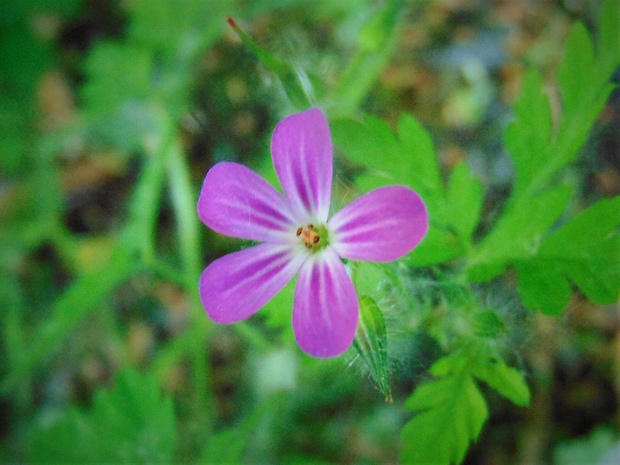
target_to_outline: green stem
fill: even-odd
[[[202,434],[208,434],[213,429],[212,414],[204,414],[213,411],[215,402],[209,384],[209,342],[210,326],[202,308],[197,291],[197,285],[200,277],[202,256],[199,238],[196,208],[196,198],[184,152],[181,145],[178,134],[172,134],[166,147],[166,173],[176,220],[179,251],[184,269],[182,281],[186,283],[186,288],[190,297],[190,322],[196,333],[193,332],[189,347],[192,363],[192,373],[194,389],[196,412],[205,412],[200,414]]]
[[[163,186],[166,163],[170,153],[170,146],[175,141],[176,131],[172,123],[163,110],[154,109],[155,117],[159,116],[157,133],[147,140],[144,145],[146,162],[144,166],[138,183],[134,191],[130,209],[130,219],[125,230],[125,238],[131,248],[137,249],[145,263],[151,263],[155,258],[155,226],[160,206],[161,193]]]

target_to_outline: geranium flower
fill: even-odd
[[[330,357],[340,355],[350,346],[355,336],[359,313],[359,303],[353,283],[341,259],[381,262],[393,261],[409,253],[424,237],[428,228],[428,217],[424,202],[414,191],[404,186],[391,186],[379,188],[360,197],[329,218],[333,160],[331,136],[326,118],[320,109],[314,108],[289,116],[278,123],[272,136],[271,147],[272,158],[284,195],[247,167],[233,162],[220,162],[213,166],[206,175],[197,206],[199,217],[209,227],[218,233],[262,243],[214,260],[203,272],[199,286],[200,297],[208,315],[215,322],[225,324],[241,321],[253,315],[273,297],[298,273],[293,305],[292,323],[297,342],[303,351],[315,357]]]

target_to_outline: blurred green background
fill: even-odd
[[[205,173],[214,162],[235,159],[269,175],[269,139],[276,122],[299,106],[274,75],[248,49],[225,21],[229,15],[261,46],[310,79],[322,96],[319,102],[330,115],[352,117],[369,112],[394,124],[403,112],[411,113],[431,132],[445,173],[465,159],[485,185],[488,222],[510,188],[512,168],[500,142],[526,66],[535,66],[551,81],[569,26],[576,18],[592,25],[601,2],[582,0],[453,1],[157,0],[1,0],[0,13],[0,462],[15,463],[97,462],[114,463],[397,463],[401,428],[409,416],[401,406],[413,388],[425,379],[439,349],[423,335],[394,348],[390,362],[393,403],[387,403],[352,350],[338,360],[311,360],[294,345],[290,325],[290,292],[248,322],[226,327],[209,323],[196,294],[198,277],[208,262],[239,247],[238,241],[216,235],[198,222],[194,207]],[[489,392],[491,417],[465,464],[563,464],[578,457],[599,457],[617,440],[620,423],[620,320],[617,307],[596,307],[576,295],[564,317],[554,318],[524,312],[508,282],[500,282],[496,294],[503,312],[512,323],[509,341],[533,391],[532,407],[521,410]],[[596,124],[571,180],[583,203],[620,194],[620,94],[615,90]],[[336,151],[336,183],[346,184],[349,166]]]

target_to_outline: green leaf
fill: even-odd
[[[582,291],[591,302],[607,305],[617,302],[620,291],[620,236],[615,236],[588,249],[590,256],[582,261],[573,261],[565,265],[566,274]]]
[[[584,96],[584,92],[589,91],[589,85],[592,81],[593,75],[595,68],[594,47],[590,36],[583,23],[577,21],[573,25],[565,44],[565,51],[564,58],[557,71],[564,108],[566,112],[574,111]]]
[[[438,377],[470,375],[472,368],[472,362],[477,358],[470,345],[462,348],[458,351],[445,356],[435,362],[430,369],[431,374]]]
[[[150,51],[128,44],[113,42],[98,42],[92,48],[86,59],[84,70],[87,78],[81,89],[81,95],[84,101],[86,114],[88,118],[86,128],[90,137],[105,144],[113,144],[124,150],[129,151],[140,146],[145,133],[154,132],[155,123],[149,101],[159,97],[158,87],[151,81],[153,62]]]
[[[85,71],[88,78],[82,89],[82,95],[87,106],[95,113],[106,113],[116,110],[122,105],[126,105],[130,102],[145,100],[153,95],[153,87],[150,80],[151,76],[152,58],[148,51],[131,45],[111,42],[99,42],[94,45],[86,60]]]
[[[398,139],[387,122],[375,117],[365,116],[362,122],[346,119],[339,119],[329,122],[335,145],[343,151],[350,160],[367,168],[372,172],[378,173],[384,177],[385,183],[402,184],[409,186],[420,194],[426,203],[432,220],[443,223],[445,219],[445,209],[444,190],[436,155],[430,135],[412,116],[403,114],[398,122]]]
[[[551,142],[552,120],[549,99],[542,89],[542,79],[539,73],[532,69],[526,75],[518,98],[514,105],[515,118],[506,129],[505,136],[506,147],[515,165],[516,173],[516,180],[512,195],[517,197],[529,185],[536,174],[549,160],[549,147]]]
[[[522,372],[505,364],[502,360],[492,359],[488,359],[486,362],[474,364],[473,373],[475,377],[483,381],[495,390],[515,404],[524,407],[529,405],[530,399],[530,392],[524,376]]]
[[[330,122],[330,128],[335,145],[342,150],[349,159],[355,163],[385,174],[388,182],[403,182],[407,175],[411,161],[403,157],[397,140],[388,124],[381,119],[370,116],[365,116],[362,122],[349,119],[337,119]]]
[[[600,20],[600,42],[596,54],[589,34],[582,24],[577,23],[572,27],[565,49],[565,57],[557,73],[563,100],[563,113],[557,122],[557,134],[553,136],[548,97],[542,92],[542,81],[538,72],[529,71],[515,106],[516,119],[507,129],[505,140],[516,167],[516,182],[507,207],[497,224],[472,255],[472,263],[468,270],[469,279],[482,280],[493,278],[510,263],[516,263],[520,279],[519,292],[526,306],[552,314],[561,312],[570,297],[568,279],[576,283],[588,297],[596,302],[610,302],[617,296],[618,269],[612,265],[617,246],[613,239],[604,246],[595,244],[590,248],[579,245],[580,239],[557,236],[548,240],[546,250],[538,250],[538,244],[561,211],[562,195],[558,193],[554,200],[549,198],[558,188],[541,195],[540,191],[549,185],[554,175],[576,157],[614,85],[609,82],[609,78],[620,62],[617,21],[620,10],[617,2],[609,1],[603,5]],[[564,258],[559,262],[551,257],[554,242],[559,243]],[[576,226],[576,231],[563,233],[566,237],[588,232]],[[567,254],[577,248],[580,253]]]
[[[618,21],[620,17],[620,3],[615,0],[606,0],[603,5],[600,11],[599,22],[599,37],[597,53],[602,63],[601,69],[602,73],[606,73],[612,72],[618,62],[620,62],[620,28],[618,28]]]
[[[518,280],[518,291],[520,299],[527,308],[539,311],[548,315],[557,315],[567,306],[570,300],[571,292],[570,284],[566,278],[557,272],[559,271],[552,267],[556,264],[547,262],[543,260],[534,260],[536,261],[519,263],[515,264]]]
[[[528,308],[548,314],[558,314],[567,306],[570,298],[570,286],[568,280],[574,282],[592,302],[603,304],[609,304],[617,300],[620,289],[620,269],[618,265],[620,256],[620,236],[616,233],[620,220],[620,197],[601,200],[581,213],[545,239],[540,248],[539,254],[532,261],[516,264],[519,282],[519,293],[523,302]]]
[[[507,264],[532,257],[536,255],[545,234],[559,217],[567,204],[571,191],[569,187],[560,186],[541,194],[534,200],[528,203],[527,207],[519,208],[513,207],[500,217],[496,225],[483,241],[478,246],[472,254],[468,275],[471,279],[478,280],[481,276],[487,279],[491,279],[501,272]]]
[[[460,236],[463,242],[468,246],[471,244],[472,235],[479,220],[482,207],[483,197],[483,190],[481,182],[475,177],[467,165],[461,162],[456,165],[451,174],[449,182],[446,203],[447,216],[450,223]]]
[[[429,134],[411,117],[404,114],[399,123],[399,141],[386,121],[370,116],[365,116],[362,122],[346,119],[333,120],[330,125],[335,145],[343,151],[349,159],[368,169],[355,180],[362,191],[368,191],[387,184],[402,184],[411,187],[421,195],[427,205],[431,221],[431,230],[428,235],[432,237],[432,229],[435,224],[443,225],[444,209],[443,188],[433,146]],[[441,259],[430,258],[434,263]],[[427,243],[428,237],[423,243]]]
[[[542,90],[542,84],[538,71],[529,71],[515,106],[516,118],[506,131],[506,143],[517,168],[515,188],[511,197],[511,202],[528,201],[549,183],[557,172],[575,159],[586,140],[590,130],[615,85],[609,81],[620,62],[620,39],[617,25],[620,14],[617,0],[609,0],[603,5],[599,22],[600,40],[595,55],[591,37],[582,23],[577,22],[572,27],[565,48],[564,59],[558,68],[558,79],[562,96],[563,112],[554,124],[557,129],[555,136],[551,129],[551,120],[548,99]]]
[[[482,196],[481,186],[466,166],[459,166],[451,182],[452,210],[455,226],[451,225],[439,167],[431,138],[428,132],[411,116],[405,114],[399,119],[397,139],[387,122],[367,115],[362,122],[345,119],[338,119],[330,123],[334,142],[352,161],[367,168],[366,172],[359,176],[356,181],[360,189],[367,191],[388,184],[404,184],[418,192],[425,201],[430,216],[430,227],[426,238],[409,256],[411,264],[418,266],[437,264],[462,256],[466,250],[463,243],[455,233],[460,232],[470,237],[478,220]]]
[[[543,181],[547,181],[561,168],[565,166],[576,158],[580,149],[586,141],[590,130],[601,112],[608,98],[615,86],[605,81],[599,86],[591,86],[584,92],[585,98],[578,103],[578,108],[571,112],[566,112],[559,125],[556,138],[549,151],[553,155],[548,164],[538,177],[537,184],[541,185]]]
[[[129,41],[162,54],[171,62],[175,62],[176,66],[192,58],[205,47],[207,43],[218,37],[225,26],[225,11],[234,11],[233,0],[222,0],[205,4],[204,0],[185,0],[181,3],[174,0],[133,0],[128,4],[131,17],[128,34]]]
[[[620,224],[620,196],[612,198],[600,200],[591,206],[547,237],[541,246],[540,255],[551,257],[578,256],[582,250],[613,235]]]
[[[50,425],[38,427],[29,444],[28,455],[31,463],[125,463],[129,464],[150,463],[172,463],[176,446],[176,424],[172,399],[162,395],[156,382],[152,377],[142,375],[133,371],[125,371],[118,374],[114,387],[110,390],[101,390],[96,393],[91,409],[84,413],[73,408]]]
[[[490,309],[486,309],[478,312],[474,315],[473,326],[476,335],[481,337],[493,339],[497,339],[501,332],[505,331],[505,326],[502,320],[498,316],[496,312]]]
[[[457,464],[462,462],[470,442],[476,440],[488,416],[488,409],[483,397],[471,376],[461,375],[446,377],[426,383],[416,389],[405,405],[408,409],[417,413],[405,426],[401,433],[403,448],[400,455],[400,461],[407,464],[442,465]]]
[[[445,208],[444,191],[439,164],[436,153],[430,134],[411,115],[403,114],[399,120],[398,127],[398,136],[401,143],[401,150],[410,162],[410,166],[404,174],[407,178],[406,183],[420,194],[426,202],[433,221],[445,222],[444,212]],[[402,172],[402,161],[395,171]]]
[[[413,266],[427,266],[440,264],[459,257],[466,253],[463,245],[455,234],[437,226],[431,223],[427,235],[421,243],[408,255],[407,262]]]
[[[558,125],[557,135],[550,150],[552,158],[538,177],[537,184],[541,184],[550,178],[557,170],[573,160],[588,137],[590,129],[596,120],[615,85],[609,81],[620,62],[620,38],[617,25],[620,12],[617,1],[611,0],[603,5],[599,21],[600,39],[595,55],[591,37],[582,22],[576,22],[572,27],[565,46],[564,58],[558,70],[558,79],[562,96],[563,114]]]
[[[360,317],[357,330],[353,344],[358,353],[368,368],[388,402],[392,401],[391,391],[388,380],[388,369],[387,340],[386,329],[382,313],[374,300],[368,296],[362,295],[359,300],[360,308]]]

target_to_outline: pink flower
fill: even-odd
[[[315,357],[330,357],[340,355],[350,346],[355,336],[359,313],[359,303],[354,286],[341,259],[383,262],[395,260],[409,253],[424,237],[428,228],[428,217],[424,202],[415,192],[404,186],[389,186],[374,190],[360,197],[329,218],[332,180],[332,142],[326,118],[320,109],[314,108],[304,112],[292,115],[279,122],[272,136],[271,149],[274,166],[283,189],[284,195],[247,167],[233,162],[221,162],[213,166],[206,175],[197,206],[200,219],[209,227],[218,233],[262,243],[227,255],[212,262],[201,275],[199,287],[200,297],[208,315],[215,322],[225,324],[241,321],[253,315],[273,297],[298,273],[293,306],[292,322],[296,339],[302,350]]]

